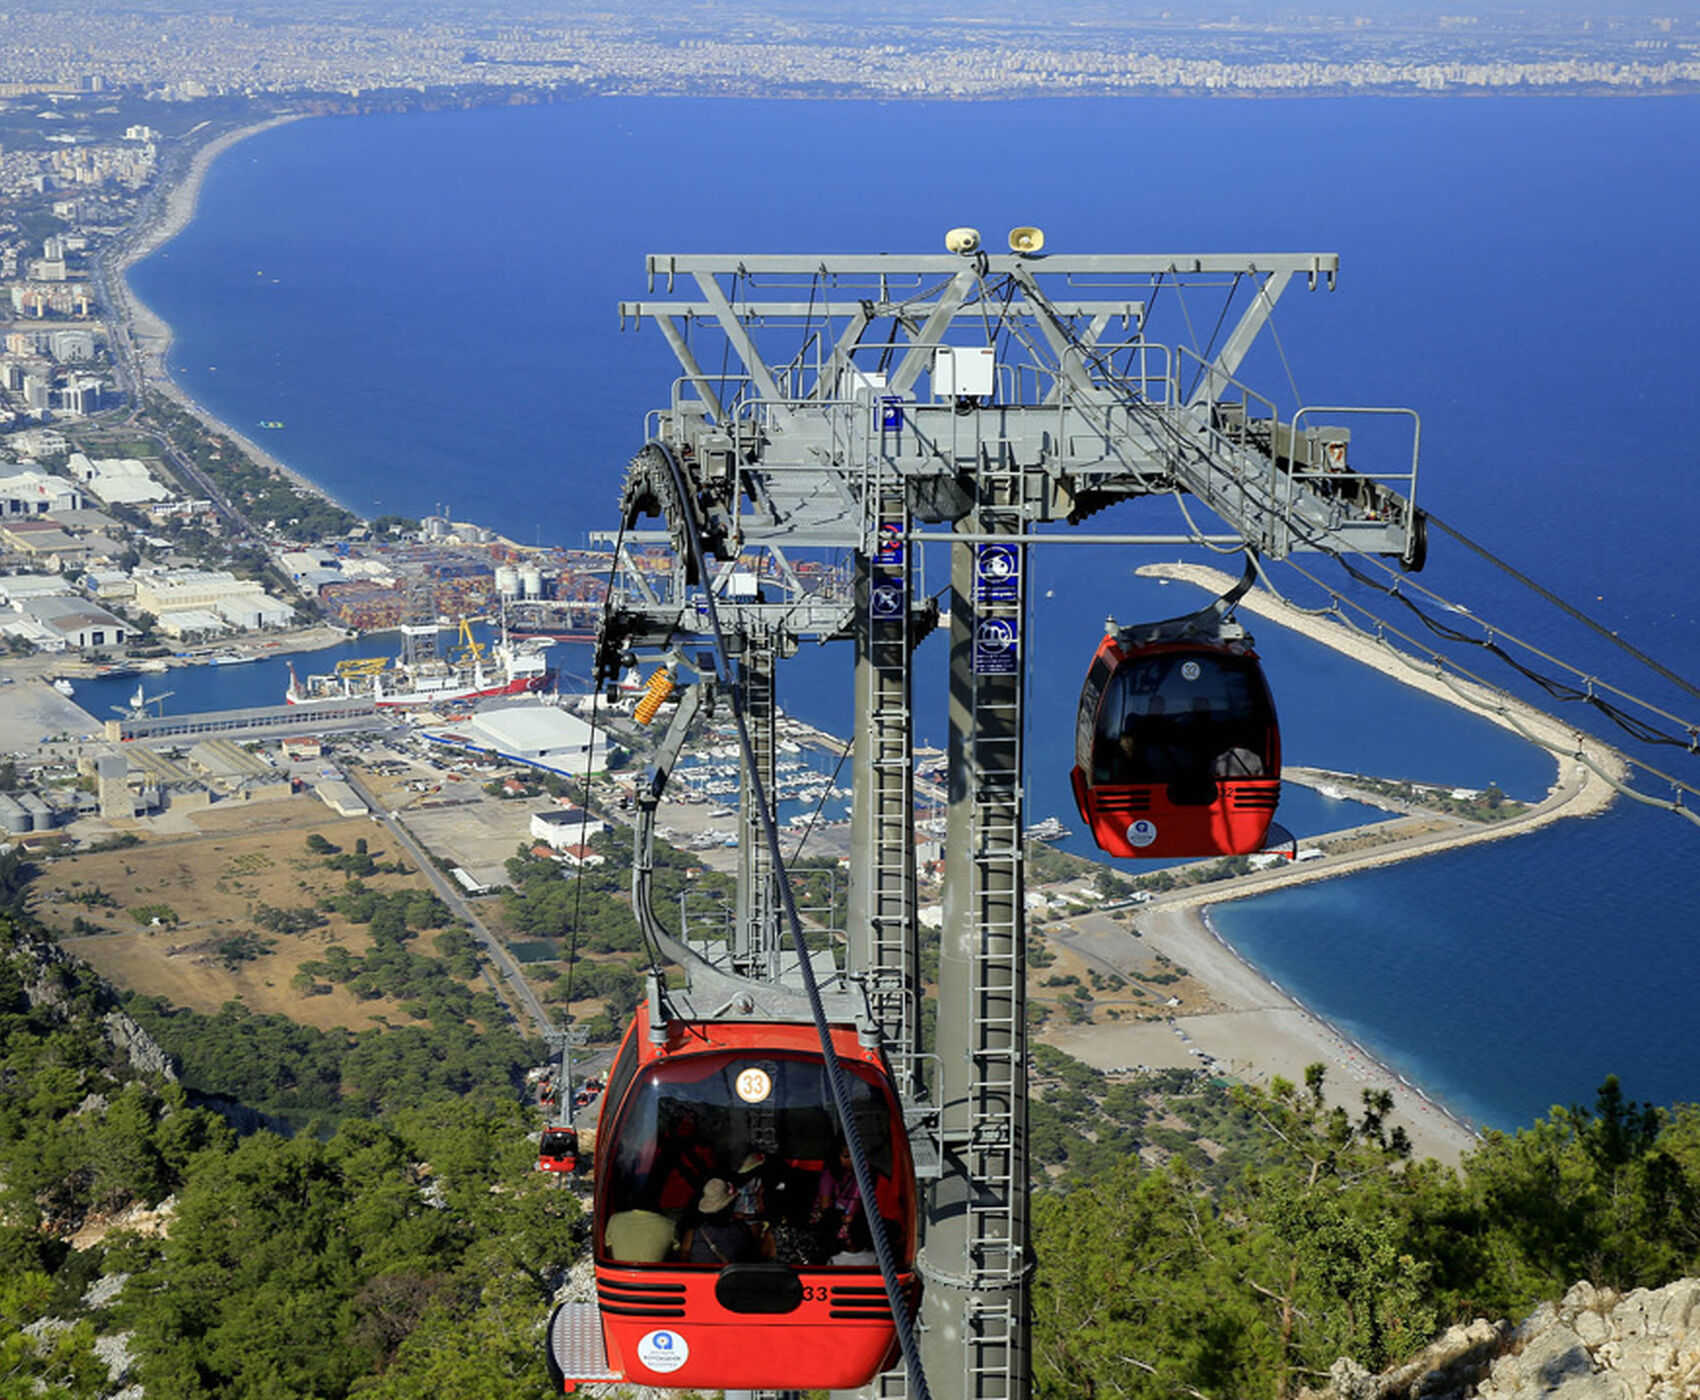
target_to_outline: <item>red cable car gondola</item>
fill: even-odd
[[[568,1391],[579,1381],[616,1379],[675,1389],[847,1389],[865,1384],[896,1359],[895,1324],[871,1245],[871,1229],[885,1231],[907,1295],[913,1300],[916,1205],[914,1171],[900,1103],[884,1056],[848,1026],[832,1027],[833,1047],[851,1085],[855,1128],[878,1183],[872,1210],[861,1201],[836,1123],[820,1040],[812,1023],[668,1020],[657,1043],[651,1039],[649,1007],[640,1008],[610,1074],[595,1146],[594,1261],[604,1366],[585,1361],[585,1305],[564,1304],[551,1320],[548,1363],[554,1382]]]
[[[561,1173],[573,1173],[578,1169],[579,1143],[577,1128],[569,1124],[556,1124],[545,1127],[540,1138],[538,1162],[538,1170]]]
[[[1113,629],[1098,648],[1082,690],[1076,730],[1076,763],[1071,779],[1078,808],[1098,847],[1117,857],[1167,858],[1251,853],[1263,848],[1279,798],[1280,740],[1273,702],[1249,638],[1231,624],[1217,623],[1210,637],[1199,636],[1198,618],[1139,629]]]

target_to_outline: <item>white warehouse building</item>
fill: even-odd
[[[161,630],[172,636],[184,631],[213,633],[231,628],[251,629],[287,626],[293,618],[293,608],[267,594],[260,582],[238,579],[228,571],[184,570],[180,571],[138,571],[134,576],[135,589],[134,606],[156,616]],[[199,614],[194,623],[179,627],[173,624],[173,614]]]
[[[67,463],[68,470],[95,495],[106,503],[141,504],[171,500],[172,493],[154,478],[144,463],[137,459],[112,459],[92,460],[82,453],[71,453]]]
[[[434,742],[574,777],[602,770],[606,765],[606,742],[604,736],[573,715],[555,706],[535,704],[482,710],[449,729],[426,730],[426,737]]]

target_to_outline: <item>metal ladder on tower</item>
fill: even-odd
[[[869,567],[865,617],[869,690],[865,729],[872,809],[869,830],[867,917],[870,925],[867,987],[871,1008],[906,1096],[919,1088],[919,984],[915,902],[914,787],[911,693],[912,626],[908,512],[902,482],[888,466],[878,464],[866,496],[875,544]]]
[[[1009,1394],[1016,1305],[1025,1272],[1024,1227],[1026,1184],[1024,949],[1025,924],[1022,840],[1023,712],[1022,653],[1025,643],[1024,474],[1006,441],[985,443],[978,478],[980,532],[1010,538],[976,543],[974,594],[974,662],[972,674],[974,914],[979,934],[972,986],[975,1027],[971,1091],[973,1131],[966,1148],[969,1166],[967,1263],[976,1287],[994,1294],[973,1299],[964,1334],[969,1400],[1006,1400]]]
[[[964,1336],[968,1343],[965,1359],[965,1382],[963,1394],[981,1400],[1014,1400],[1009,1361],[1016,1339],[1016,1322],[1013,1308],[1006,1301],[973,1300],[964,1319]]]
[[[763,980],[778,980],[782,943],[776,875],[750,773],[744,772],[740,790],[740,847],[739,910],[734,935],[733,967],[738,973]],[[753,761],[768,803],[775,804],[777,706],[775,692],[775,650],[769,638],[745,633],[739,664],[739,678]]]

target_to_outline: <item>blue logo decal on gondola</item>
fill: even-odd
[[[689,1360],[689,1347],[684,1337],[676,1332],[662,1329],[650,1332],[640,1339],[637,1349],[638,1360],[649,1370],[660,1373],[669,1373],[682,1367]]]

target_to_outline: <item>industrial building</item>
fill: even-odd
[[[159,631],[169,636],[218,635],[231,630],[288,626],[293,619],[293,608],[269,596],[258,582],[238,579],[228,571],[192,570],[135,572],[135,606],[156,616]]]
[[[71,453],[66,466],[73,476],[104,502],[136,505],[167,500],[173,495],[167,488],[154,479],[146,465],[138,459],[112,459],[92,460],[82,453]]]
[[[587,843],[592,837],[606,830],[606,823],[589,817],[582,808],[569,807],[536,812],[531,815],[529,825],[530,834],[557,852]]]
[[[11,612],[0,612],[0,633],[21,638],[48,651],[122,646],[129,635],[128,624],[97,604],[84,599],[60,595],[38,595],[22,598]]]
[[[7,517],[38,515],[84,508],[88,500],[82,489],[73,481],[31,468],[26,468],[0,478],[0,516]]]
[[[537,704],[482,710],[452,727],[425,730],[425,737],[431,742],[569,776],[582,777],[588,771],[599,771],[606,766],[606,739],[575,716],[553,706]]]

